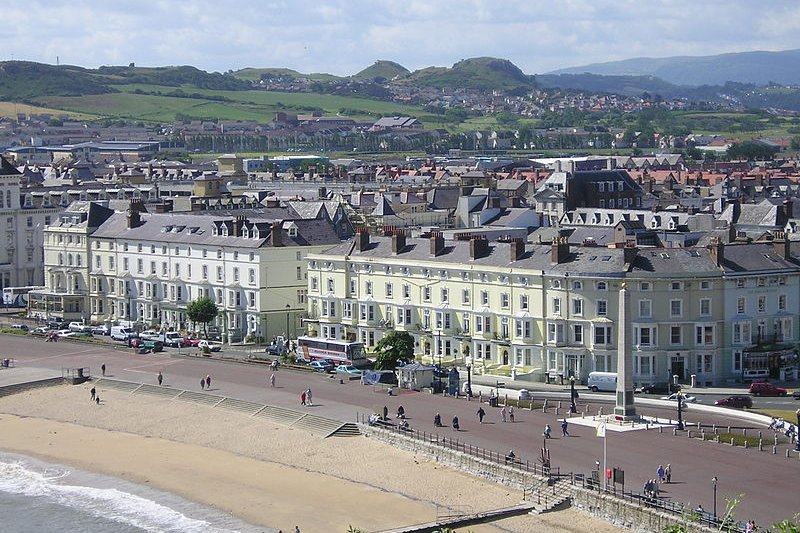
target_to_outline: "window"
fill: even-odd
[[[701,281],[700,284],[700,289],[703,290],[709,290],[711,287],[711,282],[709,281]]]
[[[470,302],[470,290],[468,289],[463,289],[462,292],[462,304],[469,304]]]
[[[597,312],[595,313],[599,316],[606,316],[607,314],[607,301],[605,300],[599,300],[596,302],[596,306]]]
[[[402,284],[402,294],[404,299],[410,299],[410,285],[406,284]]]
[[[700,300],[700,316],[711,316],[711,298],[704,298]]]
[[[635,346],[648,347],[656,345],[656,326],[635,326],[633,333],[633,342]]]
[[[713,372],[713,354],[697,354],[697,365],[696,369],[698,374],[709,374]]]
[[[531,320],[517,319],[515,321],[515,333],[517,338],[530,338],[531,334]]]
[[[639,318],[650,318],[652,315],[652,300],[639,300]]]
[[[250,284],[254,284],[256,282],[255,269],[251,268],[248,271],[248,281]]]
[[[327,286],[327,290],[330,294],[331,293],[335,292],[335,280],[332,278],[327,278],[326,282]]]
[[[758,312],[762,313],[766,312],[766,296],[761,295],[763,296],[758,296],[757,304]]]
[[[500,298],[501,304],[501,308],[506,309],[509,307],[509,294],[507,293],[501,293]]]
[[[317,291],[318,289],[318,279],[316,276],[312,276],[310,280],[311,290],[313,291]],[[205,271],[205,265],[203,268],[204,268]]]
[[[373,293],[373,284],[371,281],[367,281],[365,284],[365,294],[368,295],[372,295]]]
[[[217,281],[222,281],[223,279],[223,267],[218,265],[216,273],[216,277]]]
[[[343,309],[342,316],[346,319],[352,319],[353,315],[353,302],[348,301],[344,301],[342,305]]]
[[[611,344],[612,341],[611,336],[611,326],[594,326],[594,345],[600,345]]]
[[[470,326],[471,318],[469,313],[463,313],[462,318],[462,325],[463,333],[468,334],[470,333]]]
[[[349,291],[351,295],[355,295],[357,291],[357,282],[355,279],[351,279],[350,282],[350,289]]]
[[[733,323],[733,344],[751,344],[751,325],[749,321],[739,321]]]
[[[679,281],[672,281],[670,285],[671,290],[674,291],[679,291],[683,290],[683,283]]]
[[[757,280],[757,286],[760,287],[764,287],[766,282],[766,279],[763,277],[758,277]]]
[[[786,310],[786,295],[779,295],[778,298],[778,308],[781,312]]]
[[[555,315],[560,315],[561,313],[561,298],[552,298],[551,303],[552,314]]]
[[[392,299],[393,297],[393,284],[391,283],[386,283],[385,286],[385,290],[386,298],[388,299]]]
[[[596,290],[600,291],[604,291],[608,290],[608,286],[607,282],[601,281],[600,281],[596,283]]]
[[[577,344],[583,344],[583,325],[579,324],[573,324],[573,341]]]
[[[557,323],[547,323],[547,337],[548,343],[562,343],[563,341],[564,325]]]
[[[696,344],[709,346],[714,344],[714,326],[710,325],[697,325],[696,328]]]
[[[481,291],[480,295],[481,299],[481,304],[485,306],[489,304],[489,296],[488,291]]]
[[[655,357],[651,355],[637,355],[633,357],[634,367],[634,373],[641,376],[649,376],[655,374],[655,368],[654,361]]]
[[[430,301],[431,299],[431,288],[427,286],[423,288],[423,292],[422,296],[424,301]]]
[[[572,314],[576,316],[583,316],[583,299],[579,298],[573,298],[572,303]]]
[[[744,297],[738,297],[737,300],[737,314],[743,314],[745,313],[746,305],[746,298]]]
[[[574,280],[572,286],[573,290],[582,290],[582,281],[578,280],[575,281]]]
[[[682,300],[670,300],[670,317],[682,317]]]
[[[736,284],[737,288],[744,288],[746,285],[746,281],[744,278],[740,278],[736,280]]]
[[[678,325],[674,325],[670,327],[670,344],[675,345],[682,345],[682,327]]]
[[[297,266],[296,269],[296,280],[301,280],[302,276],[302,268],[301,266]]]
[[[561,288],[561,280],[557,279],[552,279],[551,282],[551,288],[557,289]]]
[[[441,288],[441,302],[444,303],[448,303],[449,301],[449,289],[445,288]]]
[[[645,292],[650,291],[651,289],[651,283],[649,282],[640,282],[640,286],[639,287],[640,291]]]

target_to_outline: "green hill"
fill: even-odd
[[[679,87],[654,76],[614,76],[584,73],[580,74],[552,74],[536,75],[536,81],[545,88],[557,88],[578,90],[588,92],[597,92],[610,93],[628,96],[639,96],[646,91],[652,94],[659,94],[666,97],[684,96],[687,92],[685,87]]]
[[[97,69],[97,73],[107,76],[109,84],[149,84],[176,87],[187,85],[200,89],[225,90],[247,90],[251,88],[250,84],[233,76],[214,72],[207,72],[191,66],[142,67],[127,66],[104,66]]]
[[[115,91],[103,77],[95,75],[92,71],[80,67],[64,65],[56,66],[24,61],[8,61],[0,63],[0,100],[21,100],[34,98],[40,96],[73,96],[91,94],[103,94]]]
[[[488,90],[495,89],[510,89],[533,85],[533,79],[525,74],[515,65],[508,60],[486,57],[481,57],[462,60],[456,63],[450,68],[431,67],[415,71],[406,77],[402,82],[420,86],[442,88],[467,88]]]
[[[410,71],[398,63],[386,60],[379,60],[369,67],[352,76],[352,78],[356,79],[373,80],[377,79],[392,80],[408,75]]]
[[[342,79],[339,77],[331,74],[323,73],[318,73],[304,74],[294,70],[286,68],[260,68],[246,67],[232,73],[234,77],[251,82],[269,78],[284,79],[309,79],[317,81],[328,81]]]

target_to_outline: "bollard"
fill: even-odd
[[[736,445],[734,443],[734,437],[731,437],[730,445],[732,446]]]
[[[701,423],[698,421],[696,425],[697,425],[697,429],[700,429],[701,427]]]
[[[715,435],[717,432],[716,424],[712,424],[712,429]]]
[[[705,431],[706,430],[702,429],[700,431],[700,436],[702,440],[705,440]]]
[[[558,404],[558,405],[559,410],[562,406],[562,403],[559,399]]]
[[[773,446],[772,449],[772,453],[775,454],[777,453],[777,446]]]
[[[743,428],[742,435],[745,436],[746,436],[747,433],[747,429],[745,428]]]
[[[529,411],[531,411],[533,410],[533,406],[534,402],[533,399],[531,399],[529,405]]]
[[[759,431],[758,434],[759,439],[762,439],[763,435],[762,436],[762,431]]]
[[[744,442],[744,448],[747,449],[748,447],[748,442],[746,439]]]
[[[673,428],[673,436],[677,436],[677,428]]]
[[[727,433],[730,434],[731,432],[731,427],[729,426],[727,426]]]
[[[777,432],[774,436],[774,445],[777,445],[778,443],[778,437]]]
[[[716,443],[720,443],[721,442],[721,438],[720,435],[717,435],[715,441]]]
[[[787,447],[786,452],[786,457],[789,458],[790,456],[790,451]]]
[[[659,433],[662,434],[663,434],[663,426],[659,426]]]
[[[759,451],[763,451],[763,441],[760,437],[759,439],[759,443],[758,448],[759,446]]]
[[[555,410],[555,415],[558,416],[559,414],[559,410],[558,406]]]
[[[546,413],[546,405],[543,405],[542,408],[542,413]]]
[[[598,416],[602,416],[603,412],[603,408],[601,405],[598,410]]]
[[[505,394],[504,397],[504,404],[503,402],[504,407],[508,405],[508,394]]]
[[[688,438],[692,438],[692,433],[691,431],[693,430],[687,430],[687,436]]]

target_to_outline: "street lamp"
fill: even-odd
[[[287,303],[285,307],[286,309],[286,322],[285,339],[284,341],[287,347],[286,350],[288,352],[289,327],[290,315],[290,304]]]
[[[677,429],[682,431],[684,428],[682,417],[682,401],[683,395],[681,391],[676,392],[677,404],[677,418],[678,416],[677,424]]]
[[[796,412],[797,422],[797,426],[798,430],[795,434],[795,451],[796,451],[800,452],[800,410],[799,408]]]
[[[713,491],[713,516],[716,523],[717,517],[717,487],[718,477],[714,476],[711,481],[712,481]]]
[[[468,400],[472,398],[471,381],[471,376],[472,358],[468,357],[465,359],[467,371],[467,387],[466,389]],[[800,410],[798,410],[798,416],[800,419]]]
[[[576,380],[573,374],[570,378],[571,400],[570,409],[570,413],[577,413],[577,410],[575,398],[576,393],[575,390],[575,382]]]

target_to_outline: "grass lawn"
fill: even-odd
[[[97,115],[92,113],[81,113],[69,112],[62,109],[58,109],[46,107],[34,106],[28,104],[9,102],[0,102],[0,117],[7,118],[12,118],[16,119],[16,115],[19,113],[27,115],[42,114],[50,114],[56,116],[66,114],[76,119],[94,119],[101,118]]]

